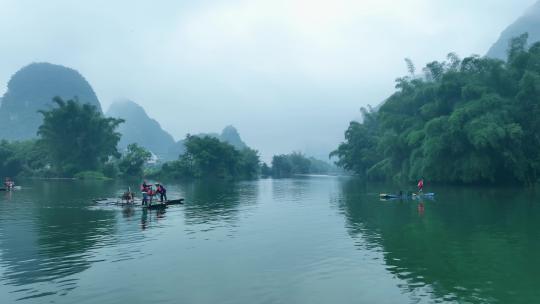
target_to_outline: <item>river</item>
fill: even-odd
[[[185,205],[171,206],[164,211],[121,207],[92,203],[94,198],[118,196],[129,184],[125,182],[77,181],[18,181],[24,187],[20,191],[0,192],[0,303],[234,303],[540,303],[540,193],[530,189],[426,186],[426,191],[436,192],[435,199],[380,201],[377,193],[396,191],[397,186],[385,184],[366,184],[349,177],[312,176],[289,179],[263,179],[256,181],[232,182],[214,181],[167,184],[169,198],[185,197]]]

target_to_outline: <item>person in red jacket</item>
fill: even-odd
[[[424,182],[423,176],[418,182],[417,187],[418,187],[418,191],[420,194],[423,190]]]
[[[166,188],[161,185],[160,183],[156,183],[156,194],[159,194],[160,196],[160,202],[167,201]]]
[[[156,191],[152,188],[152,185],[148,185],[147,190],[147,194],[149,199],[149,203],[150,205],[152,204],[154,195],[156,195]]]
[[[146,181],[143,181],[143,182],[140,187],[140,189],[142,196],[142,204],[147,206],[149,199],[151,204],[151,198],[152,200],[151,193],[151,187],[148,185]]]

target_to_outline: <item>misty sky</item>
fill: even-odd
[[[410,57],[419,68],[428,61],[443,59],[451,50],[462,56],[485,53],[503,29],[523,13],[536,0],[356,0],[351,0],[145,1],[0,0],[0,94],[4,93],[9,79],[19,68],[32,62],[49,62],[77,69],[92,85],[105,111],[114,99],[129,98],[143,106],[149,114],[177,139],[183,138],[186,133],[215,132],[230,124],[236,126],[246,143],[260,152],[266,161],[274,154],[299,151],[322,156],[338,145],[350,120],[358,118],[360,106],[378,104],[393,92],[395,78],[407,74],[403,58]]]

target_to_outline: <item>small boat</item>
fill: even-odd
[[[184,200],[183,198],[181,198],[179,199],[168,200],[164,202],[164,203],[168,205],[174,205],[183,204]]]
[[[20,186],[14,186],[10,188],[0,188],[0,191],[7,191],[20,190],[23,188]]]
[[[146,205],[142,205],[141,204],[142,208],[151,209],[160,209],[165,208],[170,205],[176,205],[183,204],[184,199],[182,198],[183,199],[166,200],[168,201],[160,202],[154,202],[151,204]]]
[[[112,205],[128,207],[139,207],[151,209],[155,209],[164,208],[170,205],[178,205],[183,204],[184,200],[183,198],[177,199],[168,200],[163,202],[155,201],[146,205],[142,205],[142,200],[138,199],[133,202],[124,201],[119,198],[99,198],[92,201],[97,204],[108,205]]]
[[[405,197],[407,197],[402,195],[396,194],[388,194],[382,193],[379,195],[380,199],[386,200],[395,199],[399,199]]]
[[[154,203],[147,205],[139,205],[144,209],[163,209],[167,208],[168,205],[167,204],[163,202],[158,202],[160,203]]]
[[[435,193],[431,192],[427,193],[418,193],[398,194],[391,194],[381,193],[378,197],[382,200],[388,200],[407,199],[419,199],[421,198],[434,199],[435,195]]]
[[[413,193],[413,197],[434,197],[435,195],[436,194],[432,192],[426,193],[422,193],[422,192],[420,193]]]

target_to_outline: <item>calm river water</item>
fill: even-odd
[[[160,211],[97,205],[91,201],[95,198],[116,196],[129,184],[124,182],[20,181],[23,190],[8,193],[0,192],[0,303],[267,303],[540,303],[540,194],[533,190],[513,189],[426,187],[437,194],[435,200],[379,201],[378,192],[396,191],[397,186],[364,184],[352,178],[338,177],[302,177],[293,179],[267,179],[245,182],[202,182],[167,185],[169,198],[184,197],[187,203]]]

